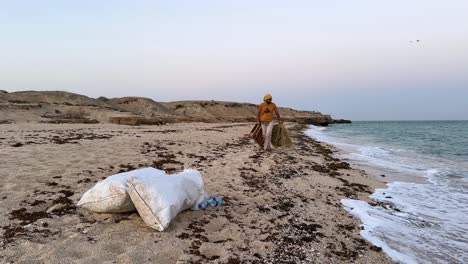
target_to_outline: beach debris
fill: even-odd
[[[142,175],[155,175],[164,173],[163,171],[152,168],[142,168],[144,169],[133,170],[113,175],[98,183],[84,194],[78,203],[78,205],[94,212],[103,213],[126,212],[135,211],[135,207],[126,190],[126,185],[129,178]]]
[[[92,237],[87,237],[87,241],[92,244],[94,244],[98,241],[96,240]]]
[[[202,201],[198,203],[194,209],[194,210],[198,210],[205,209],[208,207],[215,207],[220,206],[224,204],[224,199],[220,197],[208,196],[207,194],[206,196]]]
[[[272,143],[274,147],[288,147],[292,146],[292,142],[289,133],[288,129],[283,125],[282,124],[278,124],[273,127],[271,142]]]
[[[99,135],[91,132],[85,132],[71,131],[67,134],[63,134],[65,135],[60,134],[54,135],[49,138],[52,143],[57,144],[77,144],[79,140],[87,140],[104,139],[108,139],[114,137],[111,135],[107,134],[103,134]]]
[[[183,163],[180,162],[174,159],[177,157],[173,154],[162,154],[158,156],[161,159],[155,160],[154,160],[151,166],[160,170],[164,170],[170,173],[174,173],[183,167]]]
[[[134,204],[136,209],[143,220],[150,227],[159,231],[164,231],[169,225],[172,220],[181,212],[188,209],[198,209],[197,205],[205,199],[206,195],[204,191],[204,184],[200,173],[196,170],[188,169],[180,173],[169,175],[162,173],[134,176],[129,179],[127,185],[127,191],[131,198]]]
[[[250,137],[254,139],[257,144],[261,147],[263,147],[264,142],[264,138],[263,137],[261,125],[257,124],[252,128],[252,129],[249,135]]]
[[[98,213],[131,212],[136,210],[146,224],[155,229],[161,231],[165,230],[173,219],[182,211],[189,209],[196,210],[204,209],[210,206],[214,207],[222,205],[225,201],[221,198],[207,195],[204,191],[204,185],[200,172],[191,169],[187,169],[179,173],[168,175],[165,171],[149,167],[130,171],[113,175],[98,183],[84,194],[78,204],[78,205]]]
[[[35,190],[34,192],[35,196],[49,196],[49,199],[38,198],[25,200],[21,201],[20,205],[27,206],[12,210],[8,213],[8,217],[12,222],[6,225],[0,227],[4,232],[3,236],[1,239],[0,243],[8,244],[19,238],[26,238],[30,239],[35,238],[43,238],[58,234],[56,232],[49,231],[49,223],[45,220],[60,216],[74,214],[76,208],[73,201],[69,198],[75,193],[68,190],[61,190],[57,192],[41,191]]]

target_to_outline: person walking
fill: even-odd
[[[264,96],[264,102],[260,104],[258,108],[257,119],[257,124],[262,126],[262,132],[264,140],[264,151],[271,151],[272,147],[271,141],[272,133],[274,125],[273,117],[273,113],[275,113],[278,119],[278,121],[281,125],[283,123],[279,112],[276,105],[272,101],[272,97],[269,93]]]

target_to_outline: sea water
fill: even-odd
[[[381,247],[393,260],[403,263],[468,263],[468,121],[378,121],[335,125],[325,128],[312,126],[306,133],[317,140],[332,144],[343,150],[338,155],[356,166],[380,175],[385,175],[388,182],[386,189],[378,189],[371,195],[372,199],[390,204],[392,206],[370,206],[367,202],[343,198],[342,203],[349,212],[361,219],[364,229],[360,234],[374,244]]]

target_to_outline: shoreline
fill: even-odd
[[[181,123],[154,127],[150,126],[128,127],[107,124],[89,125],[65,125],[19,124],[0,126],[0,157],[6,161],[0,172],[7,176],[0,180],[2,204],[0,220],[2,224],[2,262],[36,260],[57,263],[69,260],[79,263],[101,263],[108,260],[117,263],[147,262],[170,263],[278,263],[290,261],[297,263],[393,263],[381,250],[364,240],[359,234],[359,221],[348,213],[340,203],[341,198],[368,200],[368,195],[384,184],[333,156],[334,150],[327,144],[318,142],[304,134],[305,125],[287,124],[295,145],[289,149],[277,149],[272,153],[264,153],[246,136],[251,128],[251,123],[223,124]],[[146,227],[137,214],[96,214],[74,206],[83,193],[104,177],[117,173],[145,166],[154,166],[172,173],[187,168],[196,168],[202,173],[207,194],[225,197],[226,206],[200,211],[187,211],[178,215],[166,232],[157,232]],[[6,230],[11,237],[6,241],[5,236]]]
[[[394,175],[390,172],[386,172],[381,168],[375,165],[375,166],[370,165],[360,164],[348,158],[341,156],[345,153],[350,152],[350,151],[337,147],[330,143],[319,141],[321,143],[332,146],[336,149],[337,155],[336,155],[338,159],[345,161],[353,165],[354,169],[361,170],[365,173],[386,184],[391,184],[397,182],[414,183],[421,184],[430,183],[427,179],[419,176],[409,175],[402,176]]]
[[[441,263],[447,261],[459,262],[466,258],[466,251],[462,245],[466,241],[466,224],[462,213],[466,207],[465,199],[466,165],[456,155],[463,157],[463,149],[457,148],[463,140],[456,132],[451,134],[446,131],[453,130],[464,124],[453,126],[446,123],[435,125],[431,123],[398,125],[369,123],[364,125],[337,127],[326,131],[312,127],[306,134],[338,149],[337,157],[348,161],[357,168],[363,169],[369,175],[386,175],[386,177],[374,177],[387,183],[387,187],[376,189],[370,196],[371,202],[360,199],[343,199],[342,203],[349,212],[362,222],[363,229],[361,235],[382,249],[393,260],[404,263],[431,262]],[[428,142],[425,137],[428,127],[434,127],[432,138],[451,139]],[[395,139],[387,136],[396,134]],[[433,142],[445,142],[442,145]]]
[[[379,167],[378,165],[374,165],[370,162],[364,162],[353,160],[344,156],[347,154],[353,153],[353,151],[344,147],[337,146],[332,143],[322,140],[314,138],[315,140],[332,148],[336,152],[335,157],[339,159],[347,162],[352,164],[354,169],[360,170],[364,173],[369,175],[386,184],[390,184],[396,182],[415,183],[420,184],[429,183],[428,179],[422,176],[410,175],[406,174],[404,175],[397,175],[389,171],[385,171],[384,167]],[[320,129],[321,127],[309,125],[309,129]],[[310,137],[314,137],[312,134]]]

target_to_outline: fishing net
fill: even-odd
[[[289,147],[293,144],[292,143],[289,133],[287,129],[284,125],[280,124],[279,125],[275,125],[273,128],[272,137],[271,141],[274,147]]]

